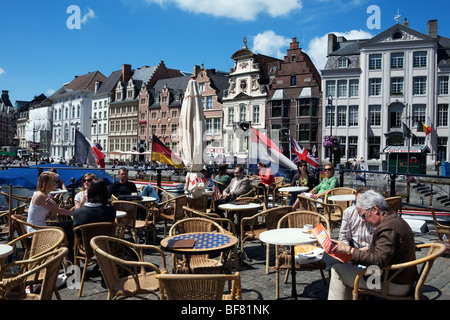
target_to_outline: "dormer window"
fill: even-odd
[[[348,66],[348,60],[349,59],[345,58],[342,57],[338,59],[338,68],[347,68]]]

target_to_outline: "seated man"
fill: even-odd
[[[415,244],[414,235],[408,224],[396,213],[389,212],[387,203],[383,197],[379,193],[369,190],[359,196],[356,205],[356,209],[361,218],[369,223],[375,230],[368,250],[362,250],[348,245],[343,242],[336,242],[335,251],[340,252],[344,252],[352,255],[351,262],[356,265],[369,266],[375,266],[382,268],[393,264],[397,264],[415,260]],[[328,300],[343,300],[352,298],[352,290],[355,278],[362,269],[348,264],[336,264],[331,268],[331,273]],[[407,294],[410,290],[412,284],[417,280],[417,270],[415,266],[404,270],[394,277],[389,286],[388,294],[401,296]],[[369,284],[362,279],[359,285],[363,288],[367,288]],[[377,290],[381,290],[381,288],[373,288]]]
[[[124,168],[119,169],[119,180],[111,184],[108,189],[108,198],[111,198],[111,194],[118,198],[121,195],[131,195],[132,193],[136,193],[137,195],[137,189],[135,184],[129,181],[128,180],[128,169]]]
[[[215,212],[224,218],[224,212],[217,207],[221,204],[227,203],[234,200],[238,197],[249,192],[252,188],[251,185],[250,180],[245,174],[243,167],[239,165],[234,168],[234,177],[231,181],[227,188],[225,188],[222,194],[222,198],[215,202],[216,207]]]

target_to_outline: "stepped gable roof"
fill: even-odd
[[[161,79],[154,84],[152,92],[157,96],[161,92],[165,85],[167,85],[168,89],[172,92],[172,95],[179,90],[180,90],[184,93],[187,87],[190,77],[177,77],[173,78]],[[155,103],[151,106],[159,106],[159,99],[155,99]],[[180,103],[181,105],[181,100]]]

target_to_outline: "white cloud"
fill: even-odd
[[[310,57],[316,67],[319,71],[324,69],[327,59],[328,38],[328,34],[320,37],[313,38],[309,43],[308,47],[305,51]],[[364,39],[368,39],[374,37],[369,33],[362,30],[352,30],[348,32],[329,32],[334,34],[337,36],[342,36],[349,40]]]
[[[0,75],[4,74],[7,72],[2,68],[0,68]]]
[[[96,18],[96,15],[94,11],[90,8],[88,8],[88,12],[82,17],[81,22],[83,24],[87,22],[88,20]]]
[[[170,5],[174,5],[182,10],[190,12],[208,14],[217,17],[224,17],[239,20],[250,21],[255,20],[260,13],[266,13],[273,17],[277,17],[289,14],[292,11],[302,9],[302,0],[285,0],[281,1],[265,0],[144,0],[150,4],[157,4],[164,8]]]
[[[285,47],[289,45],[292,39],[288,39],[283,36],[275,34],[275,32],[271,30],[268,30],[258,34],[253,38],[253,47],[251,50],[252,52],[257,53],[263,54],[269,56],[275,57],[279,59],[283,59],[286,51]]]

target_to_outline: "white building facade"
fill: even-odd
[[[436,173],[437,165],[450,159],[448,146],[449,126],[449,98],[448,85],[450,73],[449,57],[450,39],[438,36],[436,20],[428,21],[428,35],[412,30],[406,21],[402,24],[397,24],[370,39],[351,41],[330,34],[328,41],[328,60],[322,75],[323,99],[323,136],[331,134],[340,138],[341,162],[356,159],[364,159],[372,170],[400,170],[413,165],[412,158],[418,157],[421,167],[420,173]],[[419,122],[429,126],[434,130],[428,135],[418,129]],[[323,147],[322,160],[327,160],[330,152]],[[407,138],[408,128],[412,134],[410,139]],[[406,154],[401,158],[397,154]]]

